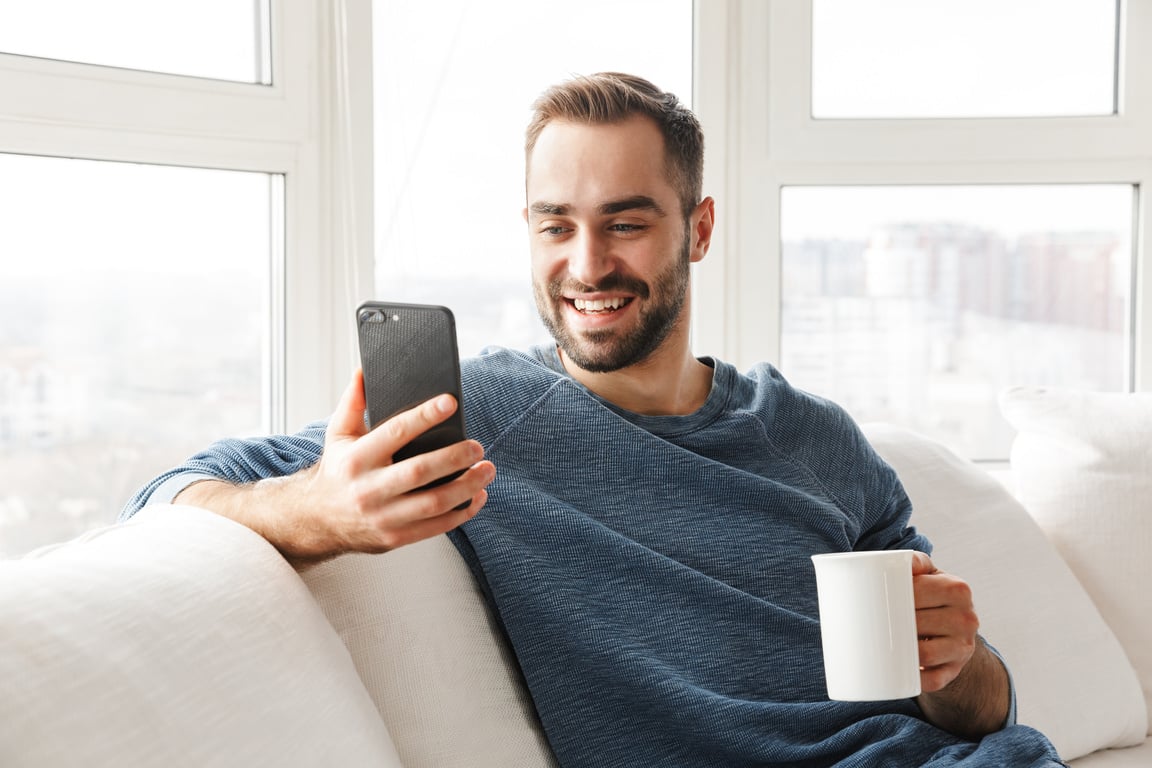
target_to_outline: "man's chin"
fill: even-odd
[[[557,342],[565,358],[582,370],[592,373],[609,373],[623,369],[640,362],[651,353],[650,349],[631,348],[621,343],[614,333],[599,331],[582,333],[577,337],[567,335]]]

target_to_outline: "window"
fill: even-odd
[[[85,0],[38,0],[32,3],[11,2],[0,5],[0,50],[5,53],[174,74],[265,84],[270,82],[270,33],[268,0],[192,0],[158,3],[147,0],[102,0],[96,3]]]
[[[270,268],[275,259],[270,223],[280,179],[262,174],[0,154],[0,205],[7,222],[0,235],[0,527],[5,555],[62,539],[109,521],[109,514],[146,479],[226,433],[262,433],[268,431],[271,411],[265,382],[270,338]]]
[[[1138,43],[1152,34],[1152,5],[1084,0],[1053,5],[1021,0],[991,3],[843,2],[758,3],[748,0],[701,18],[697,66],[710,84],[738,70],[723,94],[701,85],[700,110],[711,140],[705,186],[717,196],[721,236],[697,273],[695,333],[699,352],[717,351],[743,366],[769,359],[795,384],[843,403],[858,421],[888,420],[920,431],[977,460],[1005,461],[1013,434],[996,409],[998,392],[1014,384],[1120,391],[1152,389],[1152,249],[1146,236],[1152,201],[1152,50]],[[1037,68],[1059,38],[1060,61]],[[939,59],[965,62],[961,72],[937,69]],[[1056,76],[1074,60],[1077,77]],[[917,70],[931,75],[913,83],[905,78]],[[1039,80],[1059,79],[1060,90]],[[957,57],[953,42],[969,53]]]
[[[1056,385],[1102,391],[1126,391],[1130,383],[1133,187],[1122,185],[1002,186],[786,187],[782,197],[782,302],[781,365],[795,385],[826,395],[865,420],[893,422],[945,440],[965,455],[984,459],[1008,456],[1012,434],[996,409],[998,392],[1012,385]]]
[[[149,3],[6,3],[0,18],[0,211],[0,495],[0,556],[11,557],[113,520],[133,490],[217,437],[293,429],[330,412],[354,365],[348,291],[359,236],[341,227],[337,211],[353,210],[361,197],[351,176],[348,132],[319,127],[356,113],[341,96],[357,92],[356,76],[323,80],[315,65],[322,49],[336,63],[353,47],[336,31],[344,21],[356,36],[358,6],[338,20],[329,3],[264,1],[186,3],[187,18],[168,2],[160,19]],[[107,21],[116,33],[93,35]]]
[[[690,102],[692,90],[692,0],[590,0],[576,4],[541,3],[534,0],[481,4],[459,0],[429,4],[380,2],[375,3],[376,205],[376,295],[380,299],[449,305],[456,316],[461,354],[470,355],[493,343],[520,349],[549,338],[538,319],[531,294],[525,225],[523,137],[534,98],[550,85],[577,74],[614,70],[637,73]]]
[[[825,118],[1007,117],[1069,115],[1106,115],[1115,112],[1117,17],[1116,0],[1064,0],[1057,4],[1043,0],[938,0],[928,3],[916,0],[813,0],[813,116]]]

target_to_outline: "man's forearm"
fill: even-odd
[[[1011,685],[1007,671],[1001,661],[985,644],[982,639],[977,638],[977,646],[971,658],[959,675],[940,691],[922,693],[917,700],[927,720],[941,728],[964,738],[976,740],[1005,726],[1011,704]]]
[[[308,527],[299,516],[291,514],[291,510],[306,494],[304,487],[316,468],[312,467],[290,476],[265,479],[252,483],[238,484],[217,480],[203,480],[192,483],[176,495],[174,502],[202,507],[248,527],[266,539],[288,559],[296,565],[321,560],[336,553],[315,551],[313,537],[309,535]]]

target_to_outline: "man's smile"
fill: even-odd
[[[569,300],[573,307],[581,313],[590,314],[613,313],[631,302],[632,298],[620,297],[611,297],[602,299],[589,299],[573,298]]]

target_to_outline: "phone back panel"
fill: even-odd
[[[396,460],[464,440],[463,408],[454,318],[450,310],[440,306],[377,302],[367,302],[357,309],[358,332],[367,408],[367,423],[371,428],[400,412],[413,407],[439,394],[451,393],[461,405],[450,419],[414,440],[395,456]]]

